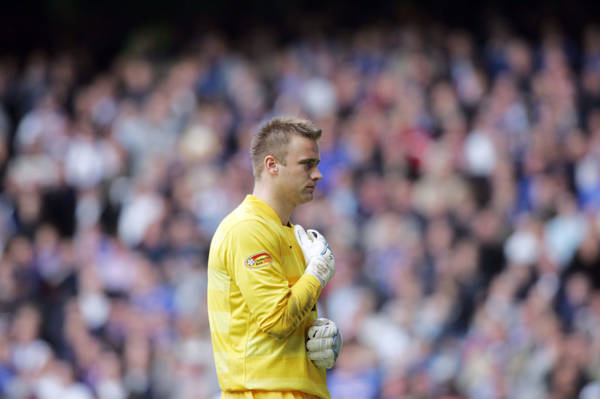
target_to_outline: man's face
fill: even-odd
[[[322,175],[318,168],[319,161],[320,161],[318,145],[315,141],[301,136],[293,135],[289,142],[285,165],[279,164],[279,175],[277,180],[279,188],[279,192],[282,197],[295,206],[312,200],[317,181],[321,179]]]

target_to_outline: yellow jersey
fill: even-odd
[[[210,248],[208,264],[208,312],[214,356],[220,386],[223,392],[222,398],[312,398],[331,399],[327,388],[325,371],[317,368],[307,357],[305,346],[307,330],[317,316],[316,303],[322,288],[318,280],[310,274],[304,274],[305,262],[291,226],[284,226],[276,213],[269,205],[252,195],[248,195],[240,205],[223,220],[214,234]]]

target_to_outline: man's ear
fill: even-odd
[[[279,170],[276,158],[275,157],[271,155],[267,155],[264,160],[264,165],[267,172],[271,175],[278,175]]]

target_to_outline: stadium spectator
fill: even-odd
[[[216,34],[206,34],[184,52],[160,60],[133,52],[118,55],[104,71],[80,67],[76,52],[56,54],[33,51],[21,64],[0,58],[0,396],[20,399],[65,397],[212,398],[219,393],[210,345],[206,299],[208,247],[217,225],[252,189],[252,165],[246,150],[260,122],[282,114],[307,117],[324,129],[320,167],[324,176],[310,206],[297,208],[293,220],[322,232],[336,253],[336,275],[320,294],[321,315],[335,319],[348,344],[329,375],[329,388],[335,399],[360,398],[590,399],[597,396],[600,373],[600,66],[600,35],[597,25],[582,27],[582,42],[549,25],[539,30],[539,40],[515,33],[509,23],[493,22],[484,37],[440,25],[367,27],[348,32],[315,33],[281,45],[250,34],[239,46]]]

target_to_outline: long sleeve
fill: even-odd
[[[311,275],[302,275],[292,286],[286,277],[284,272],[285,262],[298,262],[298,260],[288,248],[283,248],[276,235],[269,231],[268,226],[256,220],[246,220],[237,225],[230,233],[231,252],[232,259],[230,272],[239,288],[250,311],[255,318],[261,330],[273,336],[280,338],[286,337],[296,329],[314,307],[322,289],[317,279]]]

